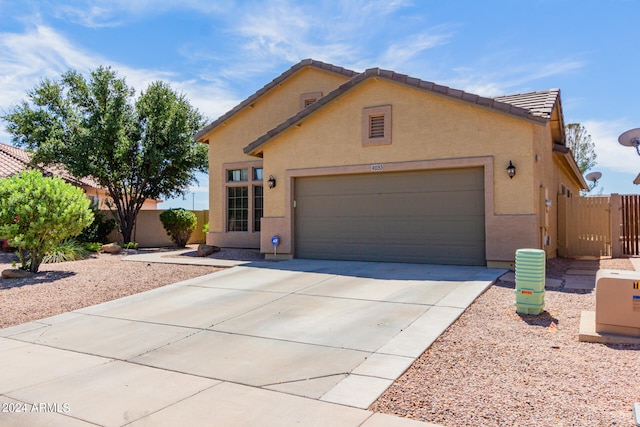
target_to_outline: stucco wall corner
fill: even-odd
[[[497,215],[487,218],[486,224],[487,229],[486,244],[486,255],[487,261],[508,261],[510,262],[515,260],[515,253],[517,249],[538,247],[538,232],[537,219],[536,215]]]

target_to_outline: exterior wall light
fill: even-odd
[[[509,165],[506,169],[508,174],[511,180],[515,175],[516,173],[516,168],[512,163],[510,160]]]
[[[276,187],[276,180],[273,175],[270,175],[268,181],[267,180],[268,186],[271,189]]]

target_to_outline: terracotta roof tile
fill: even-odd
[[[447,96],[448,95],[455,98],[462,98],[464,91],[455,89],[449,88],[447,92]]]
[[[350,80],[341,85],[333,91],[321,98],[315,103],[301,111],[245,147],[244,152],[248,154],[253,152],[272,137],[316,111],[323,106],[368,78],[382,78],[455,99],[474,104],[521,118],[545,123],[550,119],[554,107],[559,96],[559,90],[557,89],[490,98],[464,92],[464,91],[422,80],[388,70],[377,68],[370,68],[359,74],[354,73]],[[197,135],[203,136],[211,127],[207,127]],[[286,72],[277,79],[283,79],[290,75]],[[219,123],[224,117],[213,123]],[[299,67],[299,64],[291,68]]]
[[[560,89],[551,89],[549,90],[524,93],[509,95],[494,97],[495,100],[525,109],[533,116],[550,119],[552,112],[560,93]]]
[[[0,143],[0,178],[8,177],[28,168],[28,164],[30,160],[31,153],[25,150],[4,143]],[[39,168],[45,173],[60,177],[66,181],[75,185],[83,185],[97,188],[101,188],[95,181],[89,178],[83,178],[79,179],[74,177],[67,171],[60,167],[51,166]]]
[[[232,109],[197,132],[194,138],[197,142],[213,129],[224,122],[255,101],[261,96],[301,69],[308,66],[324,70],[343,75],[350,78],[358,74],[354,71],[312,59],[305,59],[296,64],[264,86]]]

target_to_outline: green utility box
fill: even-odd
[[[515,304],[517,313],[538,315],[543,311],[544,307],[545,277],[545,264],[546,258],[544,250],[534,249],[518,249],[516,252],[515,266],[516,288],[515,290],[516,300]]]

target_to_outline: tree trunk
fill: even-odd
[[[131,238],[133,230],[134,225],[134,221],[132,219],[130,215],[125,215],[125,217],[121,219],[121,232],[123,236],[123,240],[125,244],[131,242]]]
[[[33,273],[37,273],[42,262],[43,257],[44,256],[36,252],[30,252],[30,256],[29,271]]]
[[[124,244],[128,243],[132,241],[132,236],[138,212],[134,210],[128,210],[128,209],[123,212],[118,212],[118,216],[120,225],[120,230],[122,234],[123,238]]]

